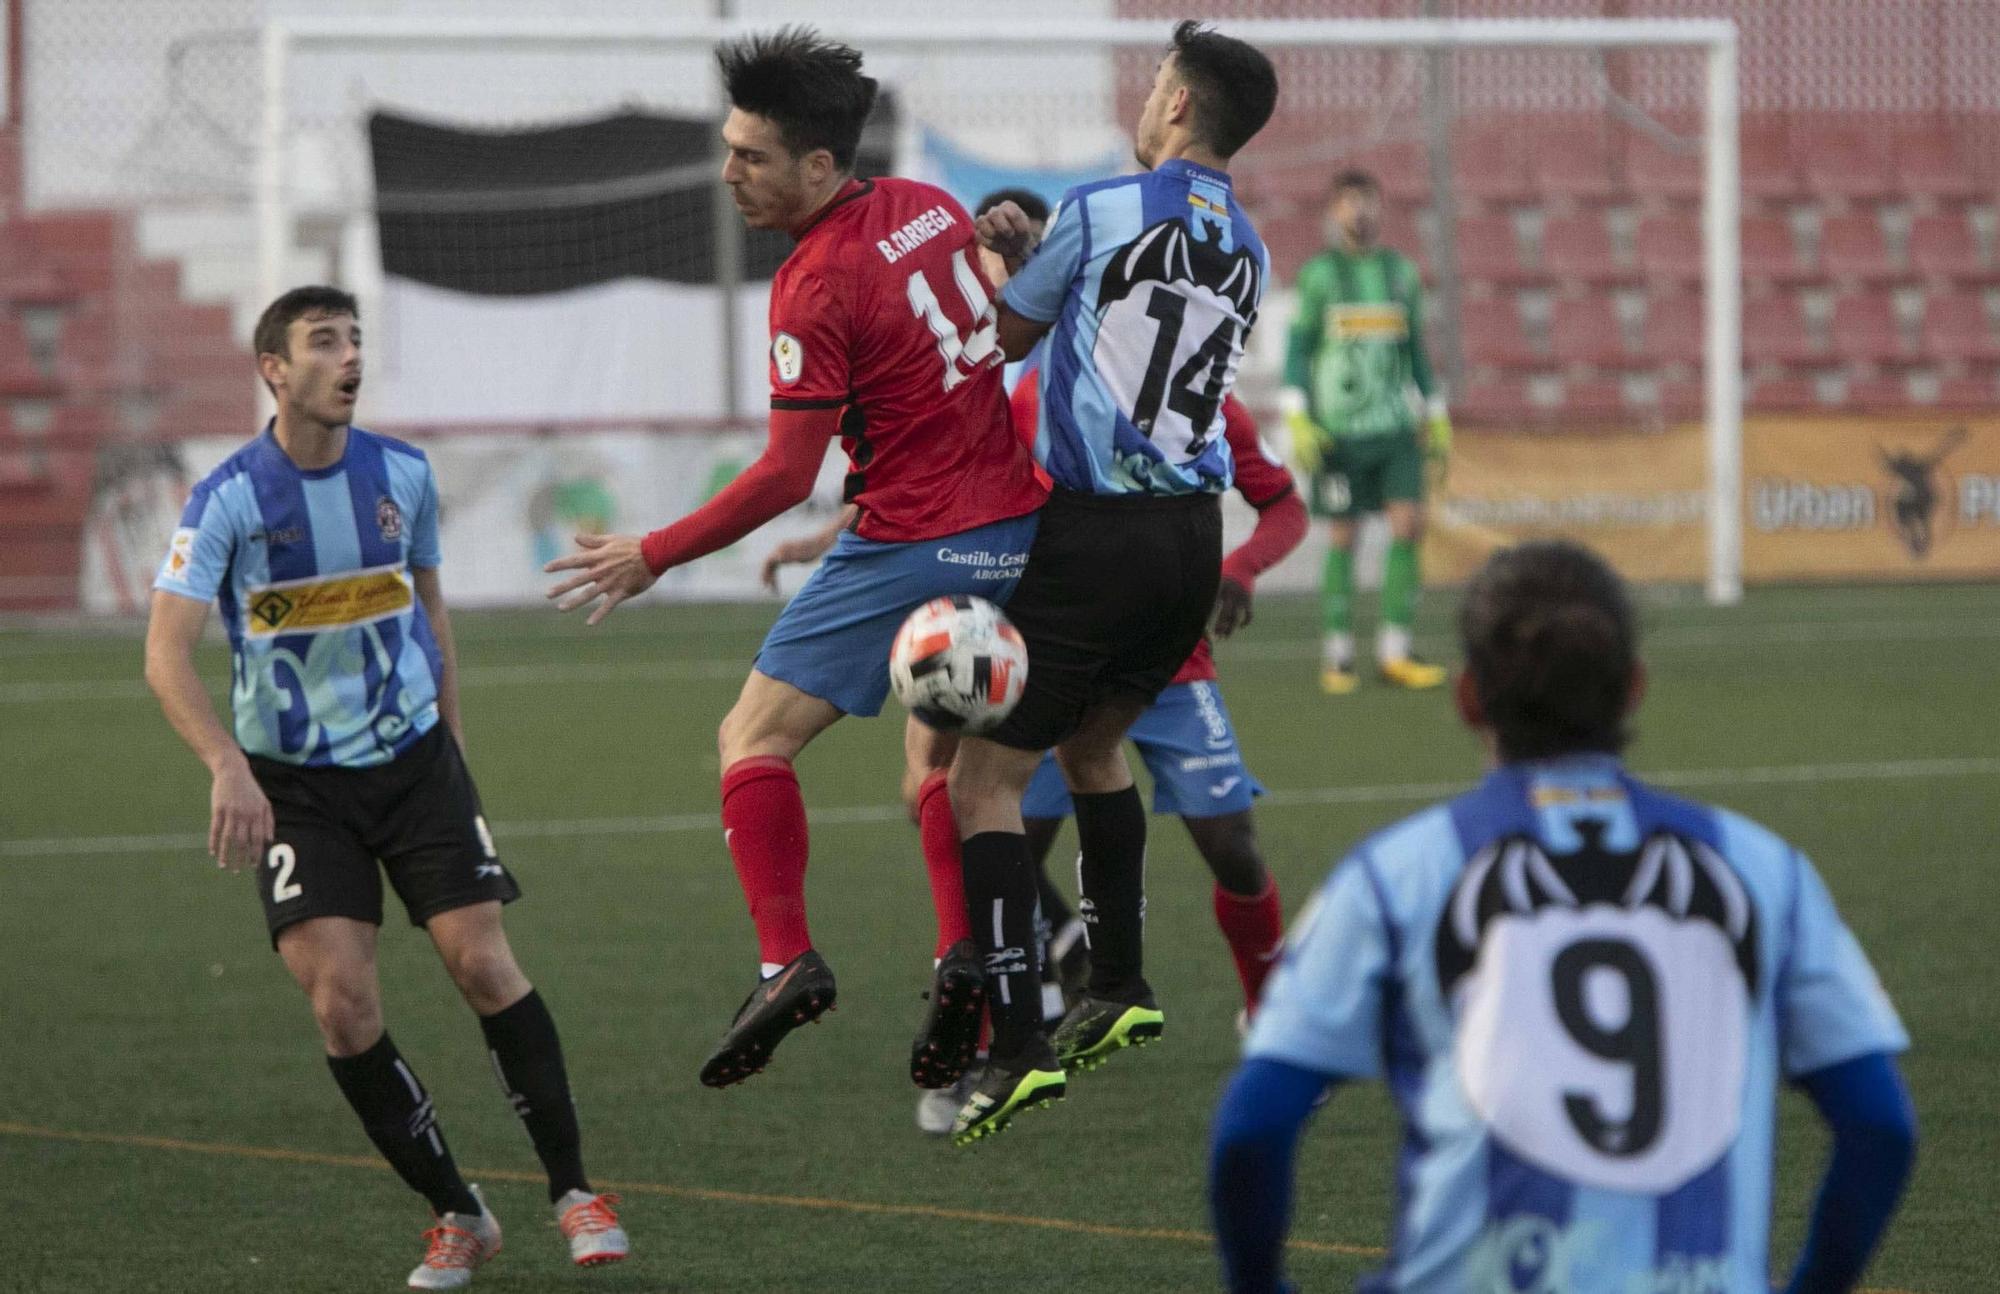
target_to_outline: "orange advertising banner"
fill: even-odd
[[[1744,575],[1751,581],[1827,578],[1895,579],[2000,577],[2000,416],[1960,417],[1906,414],[1897,416],[1759,417],[1745,427]]]
[[[1649,433],[1540,434],[1463,432],[1456,437],[1444,488],[1433,492],[1424,553],[1426,579],[1443,584],[1464,583],[1493,550],[1530,538],[1567,537],[1591,545],[1630,579],[1651,582],[1698,582],[1703,576],[1706,548],[1705,447],[1699,427],[1679,426]]]
[[[1750,582],[1826,579],[1881,580],[2000,578],[2000,416],[1911,415],[1754,416],[1744,423],[1743,575]],[[1694,583],[1704,579],[1706,562],[1705,444],[1700,426],[1689,424],[1658,431],[1555,435],[1464,432],[1457,438],[1447,481],[1433,496],[1425,549],[1425,576],[1440,584],[1461,583],[1497,547],[1531,538],[1562,536],[1590,544],[1633,580]]]

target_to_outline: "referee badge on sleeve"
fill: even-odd
[[[792,384],[799,380],[803,372],[804,357],[802,344],[789,333],[778,332],[772,342],[772,359],[779,381],[784,384]]]

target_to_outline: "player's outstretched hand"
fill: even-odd
[[[1253,617],[1251,591],[1237,580],[1224,576],[1220,582],[1216,598],[1212,632],[1218,637],[1227,638],[1237,630],[1250,624]]]
[[[981,244],[1002,257],[1011,273],[1019,269],[1034,249],[1036,241],[1033,223],[1019,205],[1011,201],[1002,201],[975,220],[975,230]]]
[[[638,536],[591,534],[580,533],[574,537],[581,551],[546,563],[545,573],[573,571],[582,572],[553,586],[545,596],[556,602],[558,611],[568,612],[602,598],[587,620],[587,625],[596,626],[618,605],[648,590],[659,578],[647,566]]]
[[[219,866],[232,871],[259,865],[265,847],[275,834],[274,815],[268,800],[245,762],[239,757],[216,772],[212,785],[208,850]]]

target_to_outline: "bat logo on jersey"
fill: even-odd
[[[376,520],[381,538],[386,542],[396,542],[402,537],[404,526],[402,513],[395,501],[386,494],[378,498],[376,510]]]
[[[1260,264],[1247,248],[1238,245],[1225,249],[1219,242],[1193,238],[1186,222],[1175,216],[1152,225],[1123,249],[1106,270],[1100,288],[1097,305],[1100,312],[1131,295],[1139,286],[1150,283],[1181,284],[1207,291],[1228,304],[1248,329],[1262,295]]]
[[[1633,850],[1607,849],[1603,820],[1576,819],[1580,848],[1555,856],[1526,835],[1496,841],[1473,856],[1445,905],[1432,950],[1440,988],[1455,1012],[1454,1058],[1469,1104],[1509,1152],[1561,1180],[1602,1189],[1652,1194],[1672,1191],[1717,1161],[1735,1140],[1740,1121],[1750,1026],[1760,973],[1756,911],[1744,883],[1720,854],[1698,841],[1665,831],[1648,836]]]
[[[1435,955],[1440,986],[1447,996],[1476,963],[1482,938],[1493,921],[1507,915],[1528,917],[1544,907],[1610,904],[1627,910],[1650,905],[1680,920],[1709,920],[1730,941],[1745,990],[1754,997],[1757,983],[1757,934],[1753,909],[1736,872],[1707,845],[1664,832],[1651,835],[1637,851],[1627,854],[1603,849],[1604,823],[1586,818],[1576,823],[1584,847],[1575,853],[1550,857],[1532,838],[1512,837],[1493,843],[1474,856],[1457,885],[1438,933]]]

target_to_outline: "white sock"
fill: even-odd
[[[1322,663],[1329,666],[1338,665],[1345,667],[1353,661],[1355,653],[1355,644],[1352,634],[1347,632],[1337,632],[1324,635],[1322,641]]]
[[[776,975],[784,969],[783,964],[767,962],[760,962],[760,979],[768,979]]]
[[[1411,636],[1407,627],[1384,624],[1378,628],[1377,641],[1377,661],[1383,663],[1407,660],[1410,654]]]

